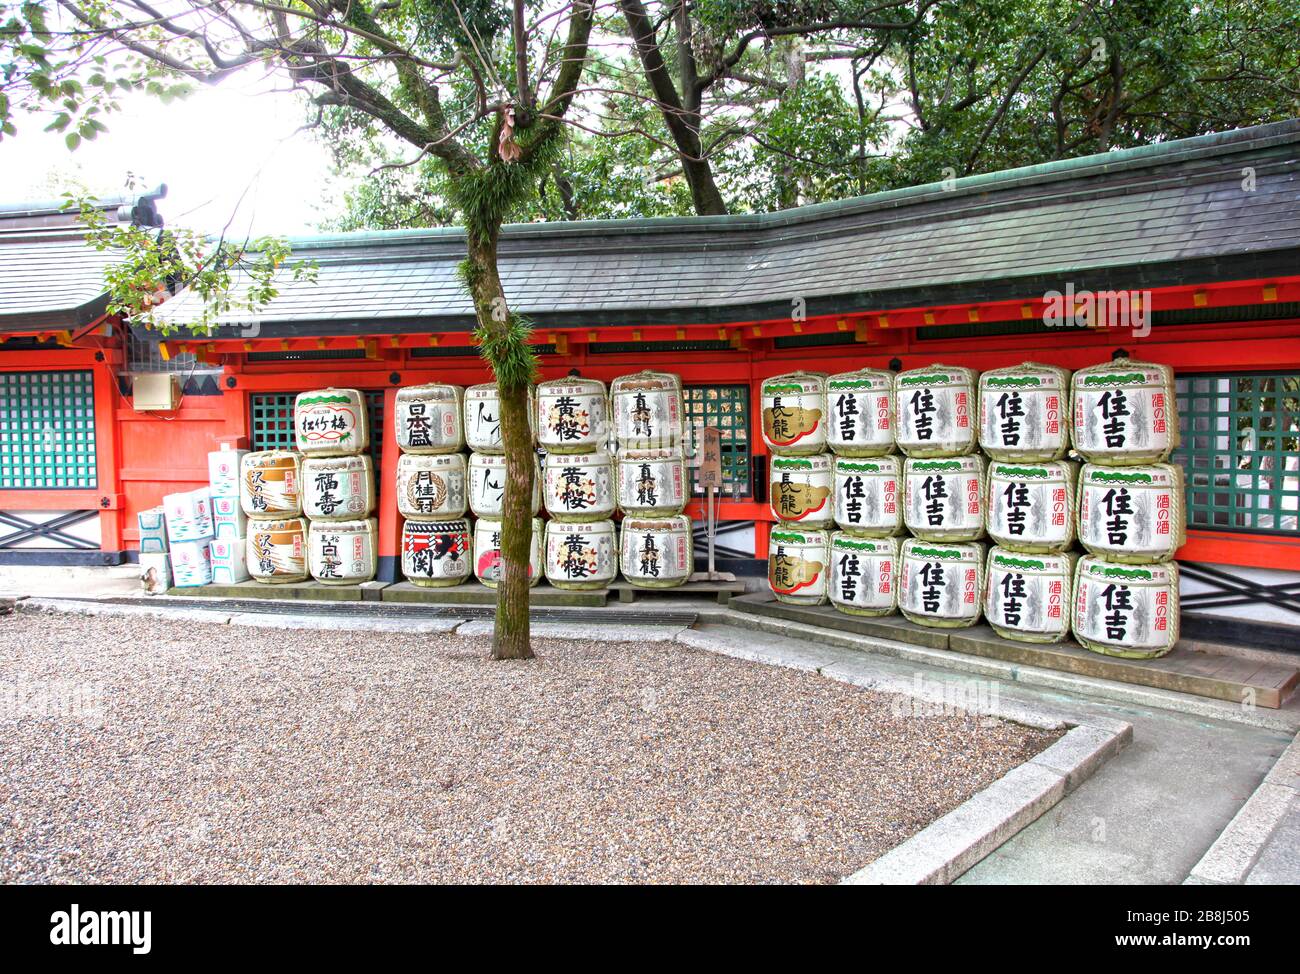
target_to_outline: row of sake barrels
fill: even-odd
[[[1063,458],[1071,448],[1092,463],[1132,465],[1166,461],[1179,440],[1172,369],[1162,365],[1121,359],[1075,371],[1034,363],[980,373],[965,367],[938,364],[896,374],[868,369],[830,376],[806,371],[767,379],[761,388],[763,439],[774,455],[799,456],[831,452],[843,456],[866,457],[892,453],[896,447],[908,456],[923,458],[960,456],[980,450],[1002,461],[1043,461]]]
[[[248,522],[246,538],[246,560],[249,573],[254,580],[271,584],[301,582],[310,577],[324,584],[353,585],[373,580],[377,569],[377,525],[374,517],[351,520],[311,521],[301,516],[279,518],[253,518]]]
[[[928,459],[895,457],[854,458],[822,455],[772,458],[769,500],[773,515],[783,524],[822,528],[833,525],[861,537],[890,537],[905,531],[931,542],[978,540],[986,534],[1001,546],[1027,552],[1065,552],[1077,538],[1090,552],[1121,562],[1147,563],[1169,560],[1186,540],[1182,469],[1169,463],[1119,468],[1061,460],[1038,462],[986,462],[981,455]]]
[[[535,584],[543,572],[550,584],[559,589],[598,589],[608,587],[620,571],[631,584],[646,587],[672,587],[686,582],[693,570],[692,523],[685,515],[651,518],[624,517],[619,531],[611,520],[585,522],[533,521],[528,584]],[[403,525],[401,563],[403,575],[418,586],[454,586],[473,576],[492,588],[500,582],[503,566],[500,544],[501,520],[481,517],[472,528],[467,518],[437,520],[407,519]]]
[[[532,514],[537,515],[543,507],[556,520],[586,521],[610,519],[617,507],[627,514],[639,516],[668,516],[681,513],[688,501],[685,463],[680,449],[621,449],[615,457],[602,449],[580,454],[548,454],[544,465],[536,465],[533,479]],[[506,477],[506,459],[503,455],[472,453],[467,460],[464,454],[402,454],[397,467],[397,505],[400,514],[413,518],[451,518],[463,516],[468,508],[476,517],[502,517]]]
[[[549,453],[586,452],[609,446],[611,425],[619,446],[637,449],[680,448],[683,444],[684,403],[680,378],[673,374],[647,371],[617,378],[608,389],[600,380],[574,376],[542,382],[529,392],[529,413],[536,442]],[[476,453],[502,454],[500,395],[496,385],[489,382],[464,389],[453,384],[433,383],[401,388],[396,392],[394,426],[397,443],[404,453],[429,454],[456,453],[467,447]]]
[[[781,528],[773,531],[768,575],[777,599],[794,604],[821,604],[828,601],[838,610],[852,615],[879,616],[899,611],[912,622],[932,627],[959,628],[973,625],[984,617],[998,634],[1020,641],[1057,643],[1072,634],[1081,645],[1103,654],[1149,659],[1169,652],[1179,635],[1179,579],[1175,563],[1125,567],[1097,557],[1061,553],[1027,554],[993,546],[986,555],[983,543],[935,543],[919,539],[861,538],[842,532],[804,531]]]
[[[364,519],[373,513],[376,505],[372,459],[367,455],[357,455],[304,458],[297,450],[272,450],[246,453],[241,459],[240,505],[249,517],[277,518],[306,516],[314,520],[341,521]]]

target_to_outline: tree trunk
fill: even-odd
[[[498,587],[492,653],[494,659],[531,659],[534,655],[530,642],[529,595],[529,572],[532,529],[532,500],[535,458],[530,426],[527,382],[504,380],[497,374],[501,430],[506,460],[506,479],[500,541],[502,572]],[[484,331],[500,333],[510,328],[510,318],[497,266],[497,235],[495,230],[487,240],[469,239],[468,255],[471,264],[470,287],[478,323]]]

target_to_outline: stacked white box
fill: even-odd
[[[213,537],[212,509],[208,488],[204,487],[191,491],[166,495],[163,499],[167,533],[173,547],[178,542],[206,542]]]
[[[171,557],[174,585],[178,587],[190,587],[206,585],[212,583],[212,566],[208,539],[200,541],[190,541],[174,542],[171,549]]]
[[[213,496],[212,501],[214,536],[218,539],[243,539],[247,532],[247,517],[242,508],[238,494],[231,496]]]
[[[141,553],[165,554],[168,550],[168,536],[164,509],[161,505],[147,510],[140,511],[137,516],[139,531],[139,549]]]
[[[146,591],[151,595],[164,594],[172,585],[170,557],[167,553],[147,552],[140,555],[140,565],[141,579]]]
[[[209,544],[212,583],[217,584],[232,584],[249,580],[251,576],[248,570],[246,554],[246,539],[242,536],[234,539],[219,538]]]

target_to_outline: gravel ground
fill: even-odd
[[[22,613],[0,619],[0,882],[831,882],[861,867],[1049,744],[1058,736],[981,717],[901,715],[897,699],[799,672],[735,660],[668,643],[541,642],[536,662],[488,661],[486,641],[459,636],[281,631],[134,618]]]

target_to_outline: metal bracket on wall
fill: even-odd
[[[43,522],[32,521],[12,512],[0,511],[0,525],[16,529],[0,537],[0,549],[15,548],[29,540],[42,538],[55,543],[52,547],[69,548],[80,550],[99,550],[99,543],[64,533],[63,529],[93,518],[98,515],[97,509],[69,511]]]
[[[1179,570],[1183,576],[1209,586],[1214,590],[1181,597],[1180,604],[1183,609],[1207,609],[1266,604],[1300,615],[1300,582],[1292,582],[1275,585],[1266,585],[1248,580],[1205,564],[1179,562]]]

